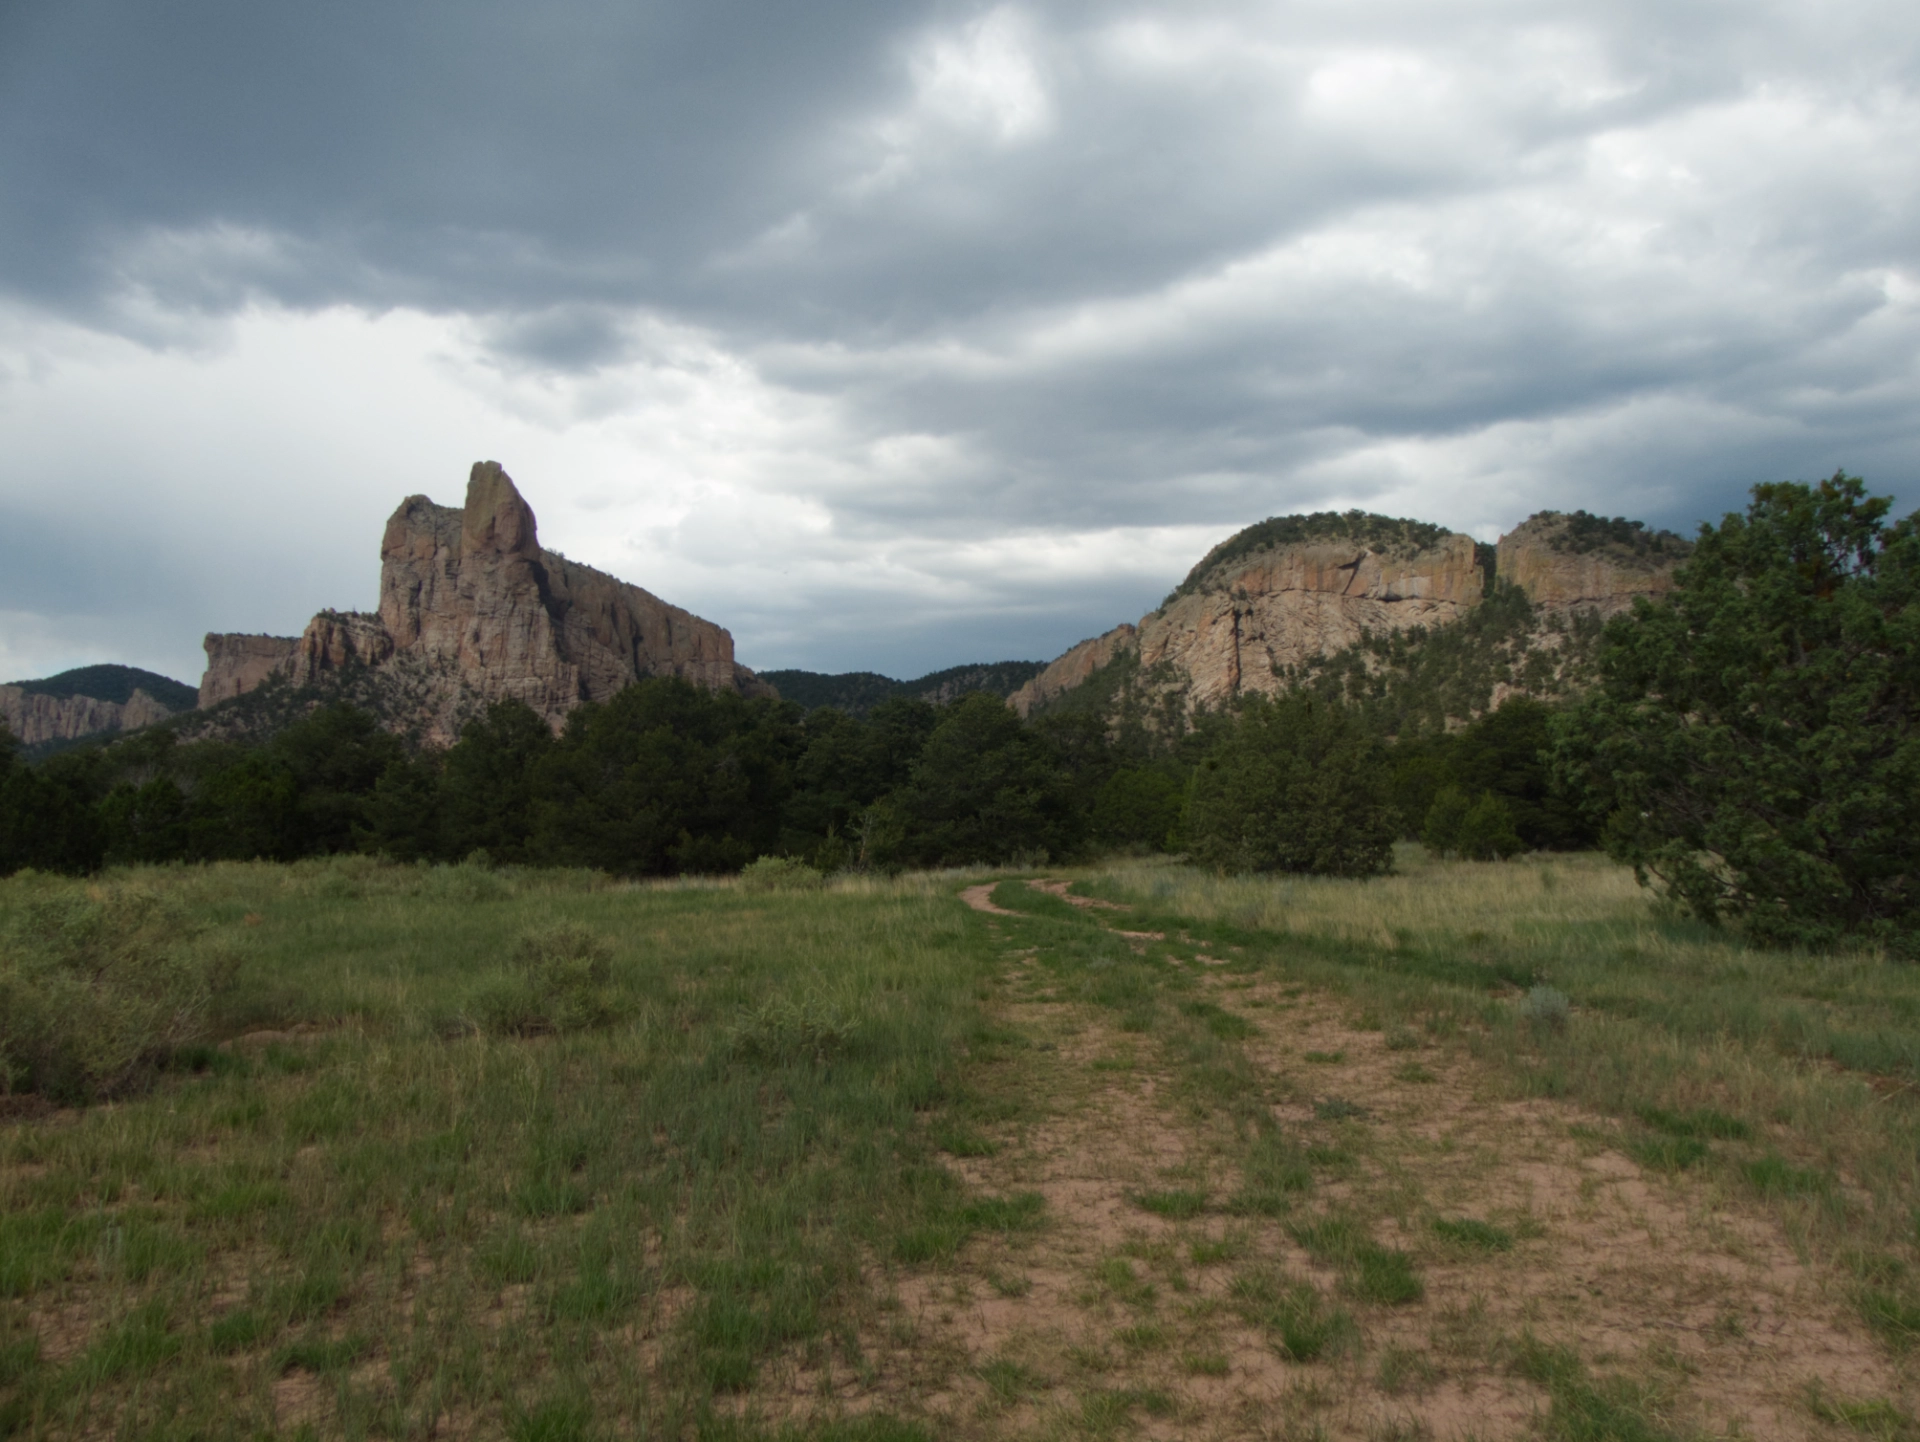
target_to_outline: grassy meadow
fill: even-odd
[[[0,1437],[978,1438],[1111,1436],[1441,1438],[1917,1437],[1909,1346],[1920,1334],[1920,972],[1874,957],[1764,953],[1661,911],[1626,873],[1593,856],[1444,864],[1406,847],[1395,875],[1369,882],[1223,879],[1170,863],[838,880],[811,891],[611,882],[595,873],[394,866],[369,859],[115,871],[89,883],[24,876],[0,883],[0,926],[44,906],[163,896],[236,959],[195,1043],[134,1092],[82,1106],[25,1093],[0,1099]]]

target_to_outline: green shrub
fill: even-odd
[[[509,971],[480,986],[471,1003],[474,1017],[483,1029],[494,1034],[522,1036],[571,1032],[608,1024],[620,1014],[611,986],[611,947],[605,939],[575,922],[561,922],[523,932],[514,949]]]
[[[1474,860],[1504,860],[1527,849],[1516,829],[1512,811],[1505,799],[1488,790],[1470,802],[1462,788],[1450,785],[1441,787],[1427,813],[1421,836],[1424,845],[1438,854]]]
[[[144,1081],[174,1050],[205,1040],[209,1005],[231,983],[238,959],[175,901],[142,888],[96,884],[87,886],[28,877],[14,883],[0,931],[0,1091],[29,1090],[77,1101],[120,1095]]]
[[[773,998],[743,1015],[734,1026],[729,1037],[729,1049],[736,1057],[776,1065],[827,1061],[852,1048],[858,1036],[858,1021],[834,1005],[818,999]]]
[[[1399,820],[1388,799],[1389,776],[1384,752],[1351,712],[1338,705],[1297,692],[1271,700],[1256,695],[1246,700],[1231,731],[1204,757],[1191,782],[1186,819],[1187,840],[1198,863],[1227,872],[1285,872],[1356,877],[1373,876],[1391,869]]]
[[[744,867],[740,876],[740,889],[751,892],[765,892],[816,889],[824,885],[824,877],[820,871],[795,858],[779,856],[762,856]]]
[[[1525,851],[1526,847],[1516,831],[1511,810],[1505,800],[1491,792],[1481,794],[1463,819],[1457,837],[1459,855],[1471,860],[1504,860]]]
[[[1428,850],[1443,857],[1458,854],[1460,830],[1471,808],[1471,804],[1465,792],[1456,785],[1445,785],[1438,790],[1427,811],[1421,833],[1421,840]]]

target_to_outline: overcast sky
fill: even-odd
[[[0,0],[0,679],[111,659],[197,680],[205,630],[296,632],[316,609],[373,606],[383,519],[410,492],[458,505],[473,460],[499,459],[536,509],[543,542],[729,626],[747,665],[914,674],[971,659],[1043,658],[1154,605],[1214,540],[1269,514],[1352,506],[1437,521],[1488,540],[1543,507],[1630,515],[1682,529],[1740,506],[1751,483],[1853,471],[1909,511],[1920,499],[1920,7],[1900,0],[1366,0],[998,5],[852,0],[333,1]]]

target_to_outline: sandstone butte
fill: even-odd
[[[0,720],[18,743],[31,747],[50,741],[66,741],[102,732],[134,730],[162,720],[176,713],[144,690],[136,688],[123,704],[83,695],[56,696],[30,691],[19,685],[0,685]]]
[[[489,461],[472,466],[463,510],[439,506],[420,494],[406,498],[388,521],[382,543],[380,592],[377,613],[322,611],[298,638],[210,633],[204,641],[208,662],[198,697],[203,710],[279,677],[295,687],[315,683],[354,666],[391,679],[408,699],[407,716],[433,744],[451,744],[463,723],[491,701],[521,700],[557,730],[571,710],[585,701],[603,700],[643,676],[676,676],[708,688],[770,696],[772,689],[735,661],[731,633],[633,585],[539,547],[534,513],[500,465]]]
[[[1455,622],[1483,600],[1489,580],[1481,548],[1468,536],[1410,523],[1389,523],[1385,536],[1356,516],[1300,518],[1314,534],[1238,552],[1236,544],[1262,530],[1254,527],[1213,549],[1161,609],[1069,648],[1009,699],[1023,717],[1086,680],[1122,655],[1136,655],[1143,669],[1166,666],[1188,709],[1216,705],[1244,692],[1278,693],[1282,670],[1382,633]],[[1640,556],[1624,545],[1600,545],[1581,551],[1569,544],[1569,517],[1542,511],[1499,540],[1494,552],[1494,574],[1524,590],[1542,618],[1590,611],[1606,617],[1671,589],[1677,556]]]

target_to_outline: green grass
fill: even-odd
[[[1694,1137],[1657,1136],[1629,1140],[1625,1148],[1628,1155],[1643,1167],[1661,1172],[1678,1172],[1694,1166],[1708,1158],[1711,1150],[1707,1143]]]
[[[979,1001],[1000,964],[985,922],[924,878],[752,897],[708,886],[615,885],[590,874],[397,867],[350,858],[285,867],[258,865],[108,875],[106,888],[161,888],[244,959],[208,1020],[209,1036],[130,1099],[72,1113],[56,1127],[0,1122],[0,1306],[41,1306],[59,1291],[91,1316],[88,1345],[64,1364],[8,1360],[10,1408],[28,1435],[55,1435],[74,1395],[110,1413],[130,1399],[180,1434],[271,1427],[249,1400],[280,1370],[345,1379],[370,1358],[392,1358],[376,1382],[348,1384],[320,1429],[419,1433],[450,1412],[500,1416],[513,1436],[556,1437],[687,1426],[715,1394],[751,1390],[769,1356],[802,1345],[857,1369],[856,1318],[874,1306],[866,1256],[943,1262],[973,1237],[1033,1232],[1046,1218],[1038,1193],[974,1194],[947,1167],[948,1156],[988,1154],[999,1095],[1019,1096],[1020,1045],[986,1027]],[[636,1324],[660,1333],[661,1370],[605,1340]],[[0,921],[27,897],[69,884],[27,876],[0,883]],[[499,978],[543,979],[509,1017]],[[532,961],[516,937],[561,938]],[[275,1037],[222,1049],[214,1043],[265,1029]]]
[[[1203,1190],[1177,1189],[1134,1194],[1132,1199],[1135,1205],[1148,1212],[1172,1220],[1189,1220],[1204,1214],[1208,1206],[1208,1194]]]
[[[1747,1123],[1712,1109],[1700,1109],[1684,1112],[1649,1106],[1638,1108],[1635,1113],[1645,1125],[1667,1136],[1681,1138],[1748,1140],[1753,1130]]]
[[[1544,1435],[1556,1442],[1671,1442],[1677,1435],[1663,1427],[1645,1389],[1624,1378],[1593,1379],[1582,1361],[1571,1349],[1542,1342],[1524,1334],[1515,1347],[1513,1371],[1545,1389],[1551,1399],[1549,1412],[1540,1425]]]
[[[1329,1306],[1319,1291],[1308,1282],[1295,1279],[1270,1266],[1255,1266],[1235,1276],[1228,1291],[1232,1304],[1246,1322],[1266,1331],[1279,1351],[1294,1361],[1311,1362],[1349,1342],[1357,1333],[1350,1315],[1342,1309]]]
[[[1741,1170],[1750,1184],[1763,1195],[1771,1197],[1793,1197],[1826,1196],[1832,1192],[1833,1179],[1822,1171],[1793,1167],[1777,1154],[1770,1152],[1745,1164]]]
[[[1024,1129],[1072,1099],[1074,1086],[1155,1086],[1203,1158],[1135,1192],[1140,1234],[1081,1278],[1107,1329],[1097,1390],[1054,1395],[1064,1425],[1098,1435],[1137,1430],[1172,1406],[1154,1368],[1218,1377],[1228,1366],[1206,1309],[1237,1315],[1287,1357],[1418,1388],[1429,1364],[1362,1335],[1427,1291],[1413,1254],[1455,1260],[1510,1251],[1526,1227],[1432,1214],[1414,1176],[1392,1183],[1397,1107],[1434,1101],[1436,1090],[1387,1092],[1379,1113],[1319,1089],[1346,1052],[1288,1053],[1292,1012],[1269,1003],[1313,991],[1380,1033],[1399,1081],[1432,1084],[1420,1048],[1471,1054],[1488,1094],[1564,1097],[1620,1120],[1592,1133],[1651,1169],[1728,1185],[1743,1206],[1775,1212],[1820,1265],[1856,1257],[1851,1296],[1890,1350],[1920,1340],[1920,1284],[1908,1267],[1920,1201],[1920,1121],[1883,1094],[1920,1075],[1920,973],[1871,955],[1769,954],[1654,910],[1624,875],[1590,858],[1556,858],[1551,869],[1434,863],[1406,851],[1400,874],[1371,883],[1221,879],[1166,864],[1115,866],[1077,889],[1134,906],[1123,925],[1181,938],[1136,952],[1091,914],[1007,881],[994,894],[1019,917],[987,919],[958,905],[959,877],[856,880],[769,894],[711,885],[618,885],[588,874],[383,866],[366,860],[111,874],[104,887],[162,887],[243,960],[201,1037],[114,1105],[0,1122],[0,1434],[68,1436],[83,1405],[109,1430],[188,1436],[285,1432],[263,1401],[282,1375],[320,1383],[319,1435],[423,1435],[453,1416],[514,1437],[680,1436],[902,1442],[928,1434],[889,1415],[760,1431],[749,1423],[771,1361],[796,1358],[839,1384],[881,1366],[862,1342],[903,1323],[886,1300],[906,1272],[1015,1297],[1058,1228],[1038,1193],[966,1184],[965,1175],[1018,1175]],[[1540,1431],[1557,1442],[1659,1442],[1668,1427],[1657,1395],[1526,1339],[1482,1346],[1543,1388]],[[1054,1387],[1026,1354],[979,1365],[994,1405],[1013,1405]],[[1062,1005],[1060,1033],[1005,1021],[1009,948],[1028,954],[1017,989]],[[1547,983],[1578,999],[1577,1024],[1558,1031],[1526,1020],[1527,988]],[[1071,1028],[1104,1029],[1109,1070],[1066,1070]],[[1267,1260],[1288,1236],[1338,1277],[1320,1286]],[[25,1323],[54,1309],[83,1319],[82,1343],[56,1350]],[[0,881],[0,922],[29,894],[67,882]],[[1904,1426],[1863,1403],[1850,1428],[1905,1439]],[[552,965],[515,951],[528,936],[573,938]],[[1189,946],[1233,961],[1217,971],[1177,965]],[[1227,1237],[1199,1237],[1209,1213],[1236,1218]],[[1387,1247],[1395,1220],[1420,1242]]]
[[[1436,1218],[1432,1224],[1433,1231],[1444,1240],[1464,1250],[1483,1253],[1505,1252],[1511,1250],[1515,1240],[1512,1234],[1504,1229],[1481,1220],[1470,1218]]]

